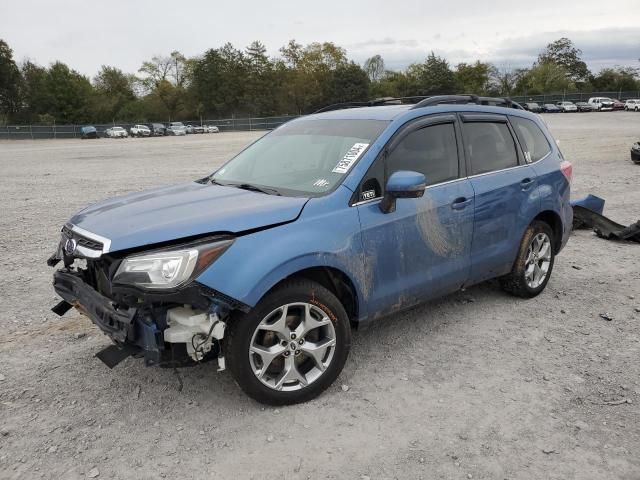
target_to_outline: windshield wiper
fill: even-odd
[[[261,187],[251,184],[247,183],[235,184],[227,184],[228,186],[232,186],[234,187],[251,191],[254,191],[266,194],[271,194],[280,196],[282,194],[277,190],[272,188],[266,187]]]

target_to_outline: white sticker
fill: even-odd
[[[313,185],[314,187],[323,188],[329,185],[329,182],[325,179],[318,179]]]
[[[346,153],[342,159],[338,163],[331,173],[338,173],[343,174],[349,171],[349,170],[369,145],[368,143],[355,143]]]

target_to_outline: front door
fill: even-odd
[[[459,159],[460,135],[454,115],[439,115],[412,122],[396,135],[365,177],[360,189],[357,207],[359,212],[365,256],[366,289],[364,293],[372,315],[377,316],[397,310],[460,288],[468,278],[470,266],[470,251],[473,223],[473,189],[463,173],[465,166]],[[385,214],[379,208],[380,199],[384,194],[383,187],[390,174],[400,170],[416,171],[425,174],[427,185],[424,196],[416,199],[398,199],[395,211]]]

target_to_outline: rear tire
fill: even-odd
[[[517,257],[510,273],[500,279],[501,287],[510,294],[524,298],[531,298],[540,294],[546,286],[550,278],[554,264],[555,254],[553,247],[554,243],[554,235],[552,229],[547,223],[540,221],[533,221],[526,230],[521,242]]]
[[[316,397],[329,387],[342,371],[350,349],[351,334],[348,316],[343,306],[334,294],[322,286],[310,280],[301,279],[288,281],[265,296],[249,313],[234,315],[227,330],[224,347],[228,367],[237,383],[246,394],[259,402],[271,405],[288,405],[307,401]]]

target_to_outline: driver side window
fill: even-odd
[[[425,174],[427,186],[440,183],[458,178],[459,173],[458,156],[455,131],[453,123],[443,123],[424,127],[410,133],[397,145],[387,158],[387,178],[396,171],[405,170],[414,171]]]

